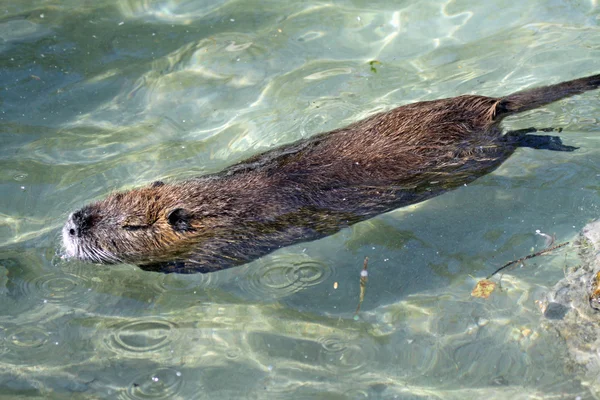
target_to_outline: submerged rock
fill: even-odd
[[[596,220],[584,227],[577,242],[579,249],[581,261],[581,265],[565,272],[565,278],[558,282],[548,294],[544,314],[546,321],[550,328],[554,328],[565,342],[573,364],[573,368],[583,371],[582,383],[587,384],[596,397],[600,396],[600,286],[600,220]]]

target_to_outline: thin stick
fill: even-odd
[[[368,277],[367,266],[368,268],[368,257],[365,257],[363,265],[363,269],[361,270],[360,279],[360,293],[359,300],[356,311],[355,312],[355,316],[359,312],[361,305],[364,299]]]
[[[486,279],[490,279],[494,275],[510,266],[524,261],[533,258],[560,248],[569,244],[569,242],[565,242],[542,250],[533,254],[531,254],[513,261],[507,263],[489,275]]]

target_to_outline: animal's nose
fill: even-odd
[[[75,237],[80,237],[85,231],[91,227],[92,217],[90,213],[85,210],[81,210],[71,214],[68,223],[68,232],[70,236]]]
[[[75,223],[74,217],[75,213],[70,215],[65,226],[65,231],[68,232],[68,233],[70,237],[79,237],[81,232],[80,231],[77,227]]]

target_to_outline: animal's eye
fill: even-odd
[[[145,229],[149,227],[149,225],[145,219],[133,216],[134,217],[129,217],[125,219],[121,225],[123,229],[130,231]]]
[[[122,228],[126,230],[131,231],[139,230],[148,228],[148,225],[123,225]]]

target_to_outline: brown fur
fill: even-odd
[[[148,270],[186,273],[214,271],[245,263],[284,246],[329,235],[349,225],[395,208],[422,201],[469,182],[495,169],[513,153],[516,148],[531,142],[531,135],[502,134],[499,124],[505,116],[535,108],[568,96],[597,88],[600,84],[600,74],[556,85],[520,92],[501,98],[467,95],[453,98],[409,104],[371,117],[348,126],[271,150],[248,159],[217,174],[173,184],[156,183],[148,187],[114,194],[71,215],[63,231],[66,253],[83,260],[104,263],[129,262]],[[546,137],[547,148],[573,150],[564,146],[554,137]]]

